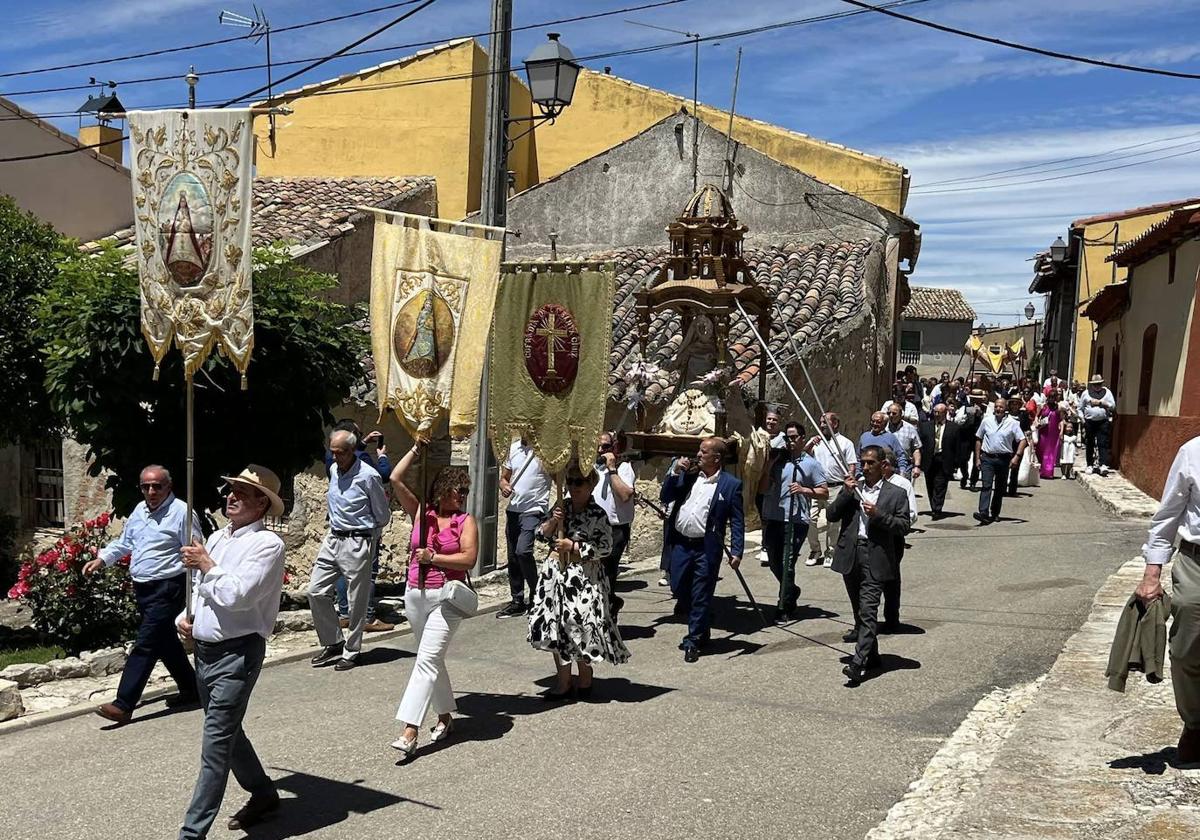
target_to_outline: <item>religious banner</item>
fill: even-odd
[[[392,409],[409,434],[429,438],[442,418],[448,418],[450,436],[460,438],[471,436],[478,421],[478,406],[487,337],[495,301],[502,242],[502,229],[472,227],[478,234],[469,236],[431,230],[425,217],[400,217],[394,225],[377,213],[375,227],[370,310],[379,410]],[[484,235],[490,231],[498,235],[494,239]],[[404,218],[417,227],[405,226]]]
[[[174,341],[183,354],[186,374],[190,377],[203,363],[216,344],[245,378],[253,345],[253,319],[251,249],[253,135],[250,110],[190,110],[186,111],[135,111],[128,114],[131,143],[132,182],[141,304],[141,326],[155,362],[155,372]]]
[[[575,453],[581,453],[580,466],[586,473],[592,469],[595,443],[603,427],[607,399],[616,267],[611,263],[554,263],[506,264],[503,269],[495,309],[489,389],[489,431],[498,460],[505,458],[512,438],[525,434],[548,473],[561,473]]]

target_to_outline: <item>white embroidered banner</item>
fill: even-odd
[[[372,343],[380,411],[391,408],[410,434],[429,437],[443,416],[448,418],[451,437],[468,437],[476,427],[484,356],[495,301],[502,241],[482,234],[503,232],[493,227],[468,236],[428,229],[429,219],[410,219],[419,229],[391,222],[376,214],[372,267],[371,314]]]
[[[253,136],[250,110],[132,111],[129,116],[142,328],[156,364],[155,374],[173,339],[182,352],[188,375],[199,369],[215,344],[231,359],[244,378],[253,346],[251,242]]]

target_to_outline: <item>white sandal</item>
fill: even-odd
[[[417,740],[415,737],[411,740],[402,736],[390,745],[403,754],[405,760],[410,759],[415,753],[417,746]]]
[[[453,732],[453,718],[444,723],[439,721],[433,728],[430,733],[430,743],[436,743],[448,737]]]

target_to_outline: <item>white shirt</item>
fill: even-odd
[[[139,503],[125,523],[121,535],[97,554],[106,566],[111,566],[127,554],[131,556],[129,572],[135,582],[146,582],[170,578],[183,573],[180,549],[185,543],[187,504],[170,493],[152,512],[144,501]],[[203,535],[198,515],[193,513],[193,537],[198,540]]]
[[[986,455],[1014,455],[1019,445],[1024,439],[1024,434],[1018,421],[1011,415],[1005,415],[1000,421],[996,421],[994,412],[989,412],[984,418],[975,437],[982,443],[981,448],[982,453]]]
[[[1196,486],[1200,478],[1200,437],[1195,437],[1181,446],[1169,470],[1159,507],[1151,521],[1147,541],[1142,548],[1143,555],[1147,564],[1163,565],[1171,559],[1176,538],[1200,544],[1200,487]]]
[[[510,478],[512,493],[508,501],[507,510],[516,513],[544,513],[548,510],[551,482],[540,461],[534,453],[533,449],[518,439],[512,442],[507,460],[503,464],[504,468],[510,471]]]
[[[719,469],[710,476],[699,474],[691,490],[679,509],[676,519],[676,529],[682,536],[690,538],[700,538],[706,534],[708,516],[721,472]]]
[[[253,634],[270,639],[279,609],[284,571],[284,544],[280,536],[266,529],[261,519],[234,531],[231,525],[211,534],[205,546],[215,565],[205,575],[193,570],[193,638],[211,643]]]
[[[828,445],[817,436],[811,454],[820,464],[824,471],[829,485],[836,485],[842,483],[846,476],[846,469],[842,465],[843,460],[853,471],[857,463],[857,453],[853,442],[839,433],[835,433],[828,441]],[[830,447],[841,455],[840,460],[830,452]]]
[[[345,473],[341,472],[336,461],[331,465],[327,502],[329,522],[331,529],[346,531],[380,531],[390,520],[390,507],[379,472],[356,457],[353,465]]]
[[[912,422],[919,422],[919,413],[914,403],[906,401],[902,409],[902,417]],[[893,404],[894,400],[889,400],[885,402],[880,410],[886,414],[888,410]]]
[[[613,473],[605,467],[598,467],[597,472],[599,478],[593,492],[593,500],[606,512],[610,524],[616,525],[631,524],[634,518],[635,508],[634,495],[626,503],[619,500],[612,486]],[[630,489],[635,487],[636,478],[632,465],[627,462],[620,462],[615,473]]]
[[[881,480],[872,487],[864,482],[858,485],[862,500],[877,505],[879,494],[884,480]],[[859,539],[867,539],[867,526],[868,516],[860,510],[858,517],[859,525],[858,523]]]
[[[893,485],[898,487],[906,492],[909,510],[910,524],[915,524],[917,520],[917,506],[915,490],[912,482],[902,476],[898,473],[893,473],[893,475],[883,480]]]
[[[1115,410],[1115,400],[1111,391],[1105,387],[1099,396],[1093,394],[1090,389],[1084,391],[1079,397],[1079,411],[1084,420],[1106,420],[1109,416],[1109,412]],[[1090,400],[1098,400],[1100,405],[1091,405]]]

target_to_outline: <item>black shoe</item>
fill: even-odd
[[[898,620],[886,620],[880,623],[877,627],[877,633],[881,635],[891,635],[898,632],[900,624]]]
[[[973,517],[982,525],[987,525],[992,522],[991,518],[985,515],[978,512],[974,512]]]
[[[791,622],[796,620],[796,607],[785,608],[784,609],[776,608],[774,616],[775,623],[784,623]]]
[[[698,661],[699,657],[699,649],[693,646],[689,646],[684,649],[684,659],[685,663],[694,663]]]
[[[330,664],[336,659],[341,657],[344,647],[344,642],[340,642],[325,647],[311,659],[311,664],[315,667],[320,667]]]
[[[358,665],[358,656],[356,654],[350,657],[341,657],[335,665],[334,668],[335,671],[344,671],[352,669]]]
[[[843,634],[842,639],[842,643],[856,643],[858,639],[858,632],[857,628],[853,627]]]
[[[194,707],[200,705],[200,699],[198,694],[194,692],[181,692],[164,698],[166,707],[171,709],[188,708]]]
[[[514,600],[500,610],[496,613],[496,618],[504,618],[522,616],[526,614],[528,609],[524,602]]]
[[[263,821],[280,807],[280,797],[275,790],[269,794],[265,794],[252,796],[246,804],[230,818],[227,824],[228,829],[232,831],[245,830]]]
[[[844,667],[842,671],[850,686],[855,686],[877,675],[879,668],[878,661],[873,662],[868,659],[868,664],[862,665],[858,665],[852,662]]]

